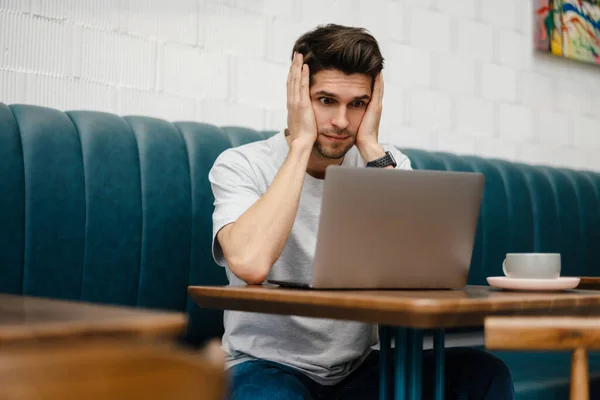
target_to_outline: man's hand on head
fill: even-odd
[[[297,145],[311,149],[317,137],[317,128],[316,121],[310,98],[309,89],[310,75],[309,66],[303,63],[303,55],[300,53],[294,53],[293,61],[289,72],[287,85],[288,130],[290,138],[290,145]]]
[[[379,128],[382,112],[383,86],[383,76],[380,72],[375,79],[371,98],[358,130],[356,141],[356,145],[365,163],[381,157],[385,155],[385,151],[378,141]]]

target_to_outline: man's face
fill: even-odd
[[[313,81],[310,88],[310,94],[318,130],[318,135],[314,147],[322,156],[331,159],[341,159],[356,142],[356,135],[370,99],[372,87],[372,78],[364,74],[357,74],[347,75],[337,70],[323,70],[313,75]]]

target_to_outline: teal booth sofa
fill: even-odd
[[[195,122],[174,122],[139,116],[122,117],[106,113],[87,111],[66,112],[30,105],[8,105],[0,103],[0,292],[188,312],[189,326],[181,342],[195,347],[223,333],[222,312],[198,308],[186,293],[187,285],[221,285],[227,283],[224,271],[214,263],[211,254],[211,243],[213,199],[207,175],[216,157],[227,148],[267,138],[275,132],[260,132],[238,127],[219,127]],[[597,276],[600,246],[600,174],[556,168],[538,167],[504,161],[402,148],[416,169],[479,171],[486,175],[486,184],[473,254],[469,284],[486,284],[486,276],[501,274],[501,263],[506,252],[548,251],[562,253],[564,275]],[[507,362],[512,371],[519,399],[555,399],[568,397],[569,355],[544,352],[506,352],[497,354]],[[600,374],[600,359],[590,355],[590,372],[592,380]],[[596,379],[592,386],[592,398],[599,395]]]

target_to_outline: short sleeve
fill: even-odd
[[[212,242],[212,254],[216,263],[222,266],[226,266],[222,249],[217,239],[218,232],[225,226],[235,221],[261,197],[250,163],[242,155],[234,151],[227,150],[218,157],[209,173],[209,179],[214,197],[213,227]]]

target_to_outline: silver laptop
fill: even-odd
[[[331,166],[326,171],[315,255],[309,280],[305,282],[273,280],[267,281],[281,286],[320,289],[453,289],[465,287],[467,281],[485,181],[484,174],[451,171],[401,170],[336,166]]]

